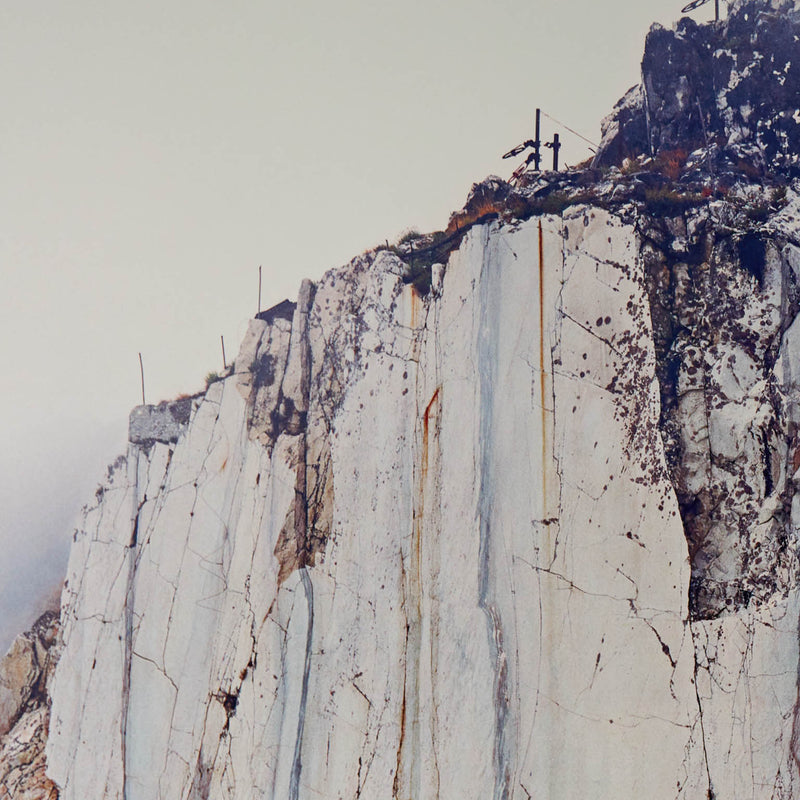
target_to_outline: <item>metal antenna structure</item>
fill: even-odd
[[[549,142],[544,144],[545,147],[552,148],[553,152],[553,171],[558,171],[558,167],[559,151],[561,147],[560,138],[558,133],[554,134],[553,142]]]
[[[553,154],[553,170],[557,171],[559,167],[559,152],[561,145],[559,133],[554,134],[553,141],[542,143],[540,133],[541,109],[537,108],[535,116],[535,139],[527,140],[513,148],[502,156],[503,160],[519,155],[527,149],[532,147],[532,151],[527,157],[513,172],[510,181],[517,182],[525,172],[530,164],[534,163],[534,169],[538,172],[541,168],[542,147],[552,148]]]
[[[709,0],[693,0],[681,9],[681,13],[686,13],[693,11],[711,1]],[[720,16],[720,0],[714,0],[715,8],[715,20],[719,22]]]
[[[517,181],[533,161],[535,171],[540,171],[541,155],[540,122],[541,110],[537,107],[535,117],[535,138],[532,140],[527,140],[513,148],[502,156],[503,160],[519,155],[527,149],[532,147],[532,151],[521,165],[514,170],[511,180]]]

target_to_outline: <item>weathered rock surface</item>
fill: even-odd
[[[192,408],[192,398],[186,398],[172,402],[165,402],[158,405],[147,405],[137,406],[131,413],[129,421],[129,442],[145,447],[150,447],[156,442],[175,445],[189,420]]]
[[[55,683],[47,768],[65,798],[534,797],[585,798],[791,798],[799,789],[792,748],[798,671],[795,471],[797,246],[790,240],[799,201],[790,191],[783,210],[755,232],[764,248],[747,249],[715,223],[733,201],[719,201],[658,221],[629,205],[617,213],[578,204],[555,215],[474,224],[445,265],[433,264],[426,298],[404,279],[409,267],[389,251],[372,252],[302,288],[291,322],[282,315],[252,321],[231,375],[194,400],[189,423],[176,443],[133,444],[89,509],[73,548],[63,610],[64,648]]]
[[[800,30],[800,10],[793,0],[739,0],[731,4],[728,18],[716,24],[697,25],[690,17],[684,17],[671,31],[655,24],[647,37],[642,65],[642,83],[624,97],[602,124],[603,137],[595,166],[621,165],[625,157],[653,156],[676,149],[686,154],[701,148],[718,170],[738,168],[743,160],[749,169],[765,174],[777,168],[796,177],[800,147],[800,63],[798,41]]]
[[[0,663],[0,799],[5,800],[58,800],[58,789],[46,776],[45,746],[48,733],[50,699],[49,689],[59,652],[59,628],[58,615],[49,611],[38,620],[30,631],[17,637],[9,651]]]
[[[634,800],[788,800],[799,796],[800,558],[800,181],[793,180],[797,150],[795,65],[797,15],[792,6],[735,3],[726,23],[651,31],[642,86],[626,94],[608,124],[599,161],[627,167],[527,176],[514,187],[495,177],[477,186],[445,231],[361,256],[252,320],[233,368],[201,396],[133,411],[129,452],[111,467],[75,537],[62,604],[63,649],[51,688],[48,679],[60,647],[28,633],[0,667],[0,797],[78,800],[226,800],[322,798]]]
[[[39,677],[39,673],[34,644],[26,635],[20,635],[15,639],[9,651],[0,664],[0,736],[5,736],[16,721],[22,709],[29,698],[33,688]]]

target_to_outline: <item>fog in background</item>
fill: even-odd
[[[37,613],[45,597],[63,579],[69,543],[80,506],[90,499],[107,463],[124,450],[129,409],[140,401],[138,351],[144,355],[148,403],[201,389],[206,372],[221,368],[220,334],[231,360],[257,304],[257,266],[264,267],[263,308],[296,294],[302,277],[319,278],[325,270],[412,227],[425,231],[444,228],[450,212],[462,206],[471,184],[492,173],[507,177],[519,161],[501,161],[501,154],[531,135],[535,106],[597,142],[600,119],[637,79],[644,36],[653,19],[671,25],[681,3],[568,0],[450,0],[257,2],[75,0],[70,3],[0,3],[0,355],[0,652]],[[590,154],[583,142],[544,119],[543,136],[562,135],[562,163],[574,164]],[[708,19],[705,7],[694,18]]]

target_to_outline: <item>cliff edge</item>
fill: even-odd
[[[488,798],[789,800],[799,793],[798,742],[800,458],[800,185],[796,172],[800,21],[792,4],[736,3],[725,22],[651,30],[643,64],[643,82],[615,110],[594,163],[565,173],[528,173],[514,186],[494,177],[478,184],[446,230],[368,252],[301,289],[297,300],[252,320],[233,367],[198,397],[133,411],[128,452],[113,465],[75,535],[63,597],[46,755],[48,777],[64,800],[207,800],[265,798]],[[18,739],[16,716],[0,744]]]

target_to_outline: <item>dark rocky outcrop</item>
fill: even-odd
[[[699,148],[707,153],[713,168],[745,167],[754,175],[782,171],[793,176],[798,174],[798,153],[800,149],[800,14],[791,3],[755,0],[733,4],[728,18],[722,22],[699,25],[685,16],[671,31],[655,24],[647,36],[642,66],[642,85],[631,90],[602,124],[602,144],[594,162],[595,166],[621,165],[624,159],[641,155],[656,156],[675,149],[684,155]]]

